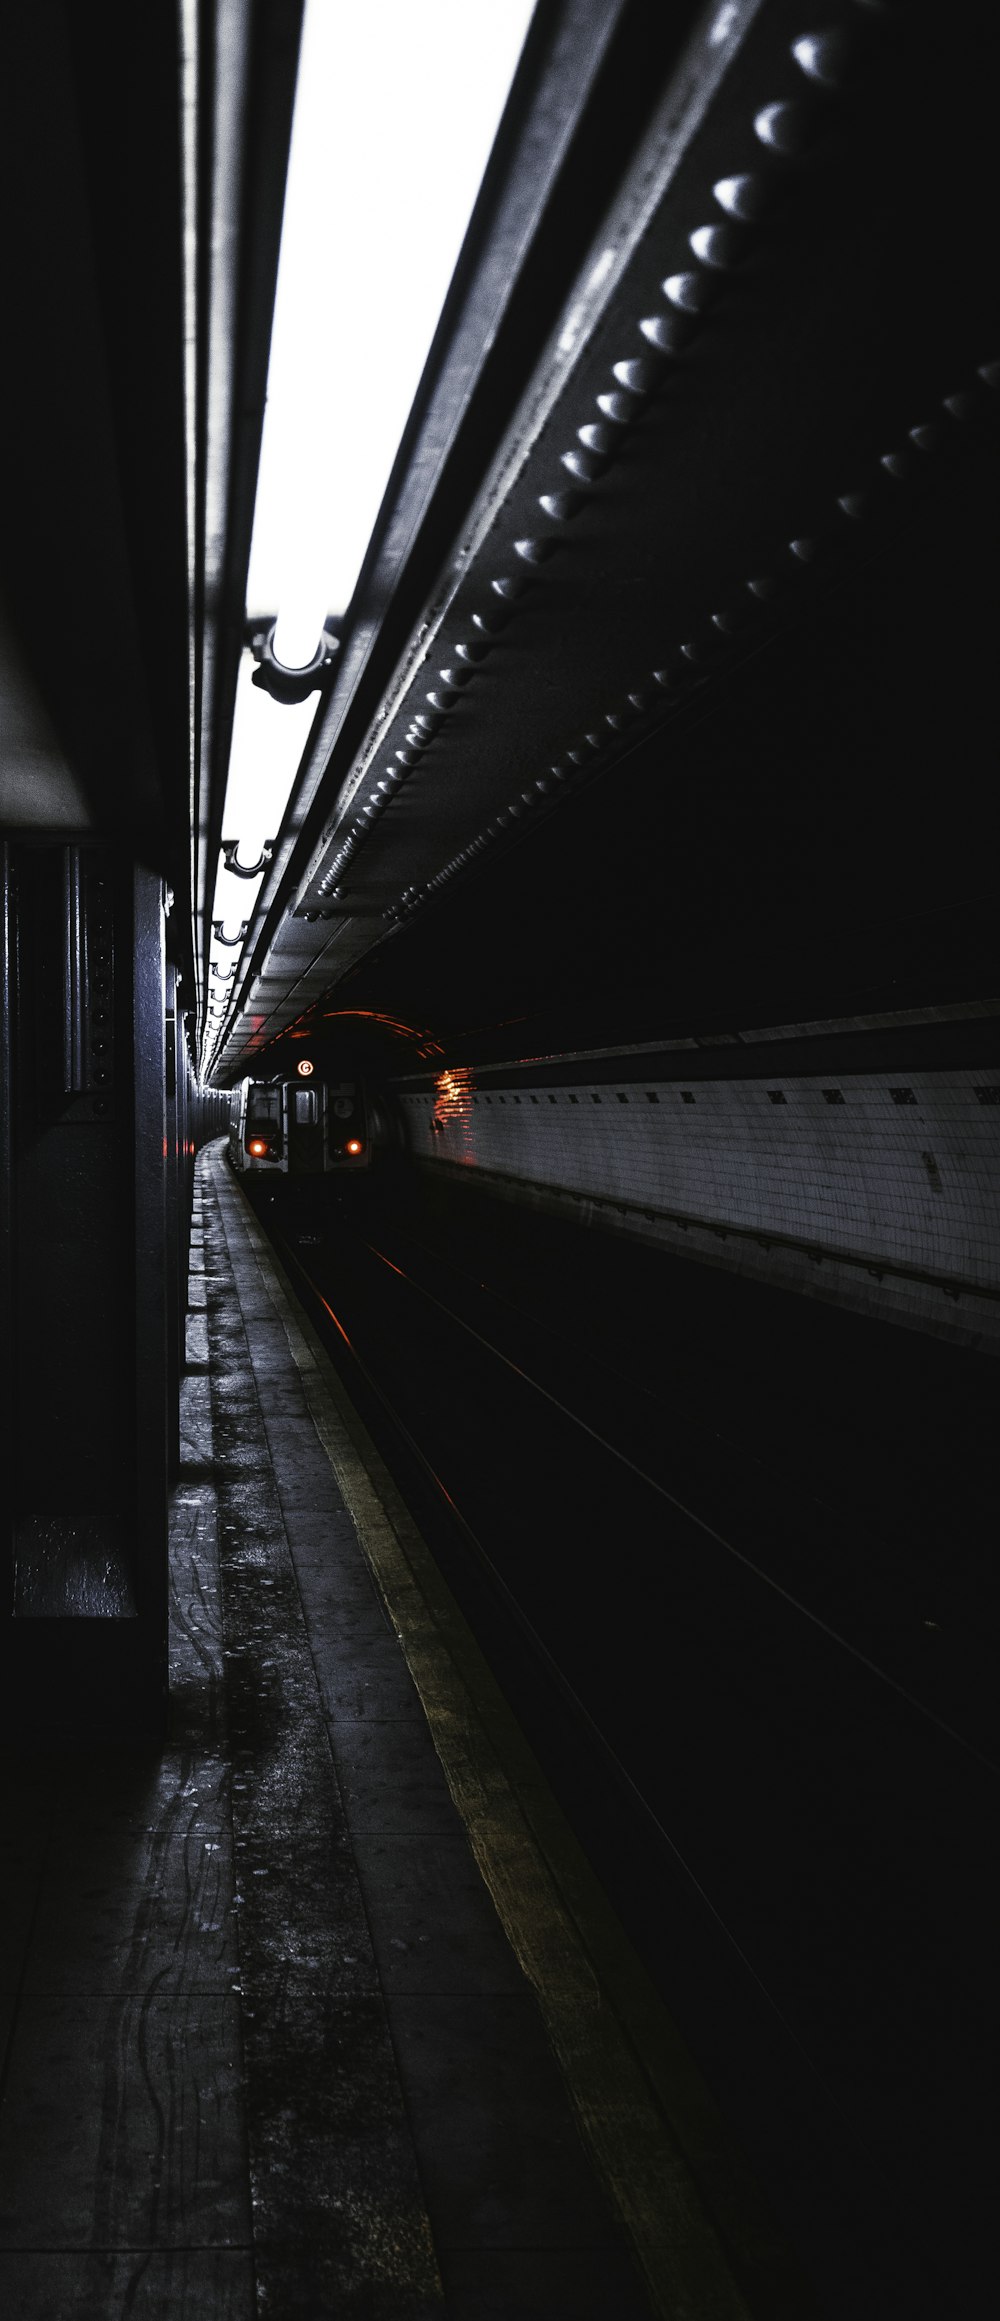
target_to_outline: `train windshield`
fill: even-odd
[[[280,1128],[282,1092],[280,1088],[269,1089],[252,1086],[248,1095],[247,1124],[248,1133],[254,1129],[263,1130],[276,1127]]]

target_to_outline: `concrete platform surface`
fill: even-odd
[[[171,1529],[171,1725],[163,1750],[22,1758],[4,1765],[0,2020],[5,2055],[0,2133],[0,2307],[10,2321],[202,2321],[286,2320],[451,2321],[748,2321],[739,2247],[748,2236],[746,2189],[723,2164],[711,2106],[643,1980],[464,1624],[216,1146],[198,1160],[181,1467]]]

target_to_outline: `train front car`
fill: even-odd
[[[293,1179],[368,1170],[371,1160],[371,1145],[365,1087],[358,1075],[347,1076],[348,1067],[341,1061],[325,1066],[323,1061],[306,1054],[297,1061],[295,1072],[285,1083],[285,1116],[287,1136],[287,1172]]]
[[[236,1172],[277,1194],[278,1184],[365,1173],[371,1168],[378,1106],[370,1106],[365,1082],[347,1060],[338,1059],[326,1070],[322,1061],[305,1055],[297,1061],[294,1073],[285,1072],[267,1081],[246,1079],[233,1091],[229,1147],[230,1160]]]

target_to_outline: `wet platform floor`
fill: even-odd
[[[163,1751],[22,1760],[4,1812],[0,2024],[6,2054],[0,2127],[0,2307],[11,2321],[165,2321],[174,2317],[480,2321],[735,2320],[748,2314],[731,2248],[753,2234],[704,2101],[568,1838],[542,1780],[374,1454],[365,1457],[340,1389],[216,1146],[198,1161],[180,1474],[171,1532],[171,1730]],[[675,2074],[673,2122],[641,2052],[646,2018],[652,2046]]]

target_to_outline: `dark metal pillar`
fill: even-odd
[[[176,1013],[177,969],[170,961],[166,967],[165,1010],[165,1051],[164,1222],[166,1283],[165,1320],[167,1348],[167,1384],[168,1464],[171,1484],[176,1480],[179,1461],[179,1389],[183,1355],[184,1312],[181,1301],[181,1221],[184,1160],[183,1135],[185,1079],[183,1067],[178,1071],[177,1017]]]
[[[13,1335],[11,1325],[13,1270],[12,1211],[12,1140],[11,1136],[13,932],[10,850],[5,842],[0,845],[0,1459],[4,1471],[0,1483],[0,1582],[3,1592],[0,1620],[6,1627],[11,1605],[13,1548],[13,1503],[11,1489],[11,1464],[14,1435],[13,1387]]]
[[[167,1351],[164,1210],[164,970],[161,882],[99,842],[70,843],[34,834],[9,844],[3,1066],[7,1076],[5,1193],[10,1223],[3,1338],[8,1377],[0,1716],[8,1738],[154,1736],[162,1729],[166,1694]]]

